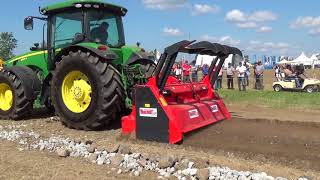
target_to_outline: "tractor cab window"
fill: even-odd
[[[110,47],[119,47],[124,45],[124,38],[122,22],[121,16],[118,16],[114,14],[107,13],[103,11],[89,11],[88,16],[89,20],[90,32],[90,39],[95,42],[104,44]]]
[[[83,33],[82,26],[83,16],[81,12],[72,12],[74,13],[67,12],[69,13],[64,13],[56,15],[53,24],[54,22],[54,29],[53,27],[54,35],[54,47],[57,48],[62,48],[72,44],[73,41],[76,35],[76,34]]]

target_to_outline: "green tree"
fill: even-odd
[[[0,35],[0,58],[6,60],[12,58],[14,56],[13,51],[17,46],[17,39],[14,38],[13,33],[5,32],[1,32]]]

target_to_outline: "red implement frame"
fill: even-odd
[[[224,120],[230,120],[231,116],[223,101],[212,87],[221,68],[226,57],[230,54],[242,54],[238,49],[207,42],[201,42],[195,43],[188,41],[182,41],[167,48],[160,59],[153,77],[149,79],[146,85],[140,85],[135,87],[135,103],[131,114],[122,118],[122,132],[126,134],[135,132],[138,139],[153,141],[164,142],[174,144],[180,142],[183,138],[183,134],[202,127]],[[177,56],[177,52],[184,52],[192,54],[202,54],[215,55],[216,57],[213,61],[209,69],[209,75],[203,78],[203,80],[197,83],[183,83],[174,77],[169,75],[170,71]]]

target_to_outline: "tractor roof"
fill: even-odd
[[[102,0],[66,0],[66,1],[50,5],[45,7],[41,9],[41,12],[46,15],[52,13],[54,13],[66,10],[66,9],[77,8],[82,8],[80,7],[76,7],[77,4],[80,4],[84,6],[82,7],[87,7],[86,4],[88,5],[89,4],[96,7],[112,10],[112,11],[117,12],[124,16],[126,14],[127,10],[126,8],[109,3],[107,3]]]

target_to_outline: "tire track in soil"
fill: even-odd
[[[312,169],[320,172],[320,126],[316,124],[310,123],[282,122],[266,120],[250,120],[235,118],[230,121],[224,121],[190,133],[184,138],[183,146],[190,147],[208,152],[223,153],[232,153],[236,156],[239,156],[246,159],[250,159],[262,162],[266,162],[270,161],[301,169]]]

